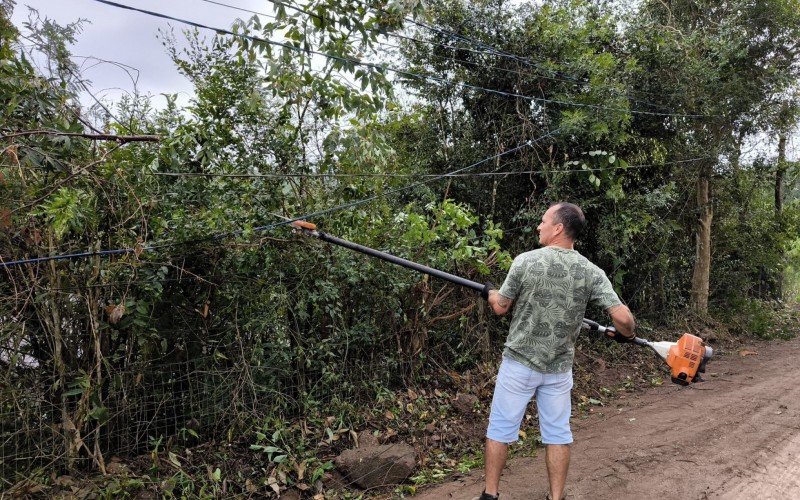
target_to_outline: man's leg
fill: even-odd
[[[506,460],[509,443],[517,441],[520,425],[526,408],[536,389],[529,383],[532,377],[532,370],[510,359],[504,359],[499,370],[495,387],[488,427],[486,436],[485,461],[485,492],[493,496],[498,494],[499,482]]]
[[[550,494],[552,499],[559,500],[564,496],[564,490],[569,466],[570,456],[570,445],[557,445],[551,444],[546,446],[546,461],[548,476],[550,487]]]
[[[497,495],[499,491],[499,484],[501,475],[506,461],[508,449],[508,445],[486,437],[485,456],[485,493],[492,495]]]
[[[555,500],[559,500],[563,497],[570,459],[570,449],[569,444],[573,441],[569,422],[571,411],[571,400],[572,376],[571,372],[559,374],[547,374],[543,377],[545,382],[537,389],[537,407],[542,440],[546,445],[546,462],[550,487],[550,496]]]

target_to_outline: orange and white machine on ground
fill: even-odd
[[[701,381],[699,373],[705,373],[705,365],[713,356],[713,349],[709,346],[699,337],[685,332],[677,342],[662,341],[654,342],[637,337],[633,338],[629,342],[651,348],[660,358],[664,360],[670,369],[672,382],[682,385],[687,385],[693,382]],[[613,327],[607,327],[587,319],[583,319],[583,328],[602,333],[613,331]]]

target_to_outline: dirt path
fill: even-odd
[[[800,498],[800,343],[799,339],[754,344],[720,356],[710,364],[705,382],[686,388],[671,384],[653,388],[641,394],[618,400],[601,410],[605,413],[573,420],[574,444],[567,491],[571,499],[695,499]],[[501,483],[501,498],[507,500],[544,498],[547,488],[543,452],[536,457],[510,460]],[[466,477],[421,492],[414,499],[470,499],[482,492],[482,471],[474,471]],[[757,353],[741,356],[741,349]]]

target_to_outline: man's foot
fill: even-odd
[[[546,498],[545,500],[552,500],[552,497],[550,493],[547,493]],[[561,500],[566,500],[567,498],[566,494],[564,494],[561,498]]]
[[[492,495],[488,494],[484,491],[479,497],[475,497],[471,500],[498,500],[499,498],[499,493],[496,495]]]

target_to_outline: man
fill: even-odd
[[[485,455],[485,489],[479,500],[497,500],[501,473],[506,461],[508,445],[517,440],[520,425],[529,401],[535,394],[542,440],[546,447],[546,463],[550,488],[548,498],[559,499],[563,498],[570,457],[571,432],[569,422],[571,410],[572,367],[575,344],[588,302],[608,310],[616,330],[608,335],[621,343],[634,338],[634,319],[629,309],[621,302],[604,272],[574,249],[574,243],[585,226],[585,216],[579,206],[563,202],[550,206],[537,229],[542,248],[524,253],[516,257],[500,290],[489,290],[487,299],[492,309],[497,315],[505,315],[513,307],[513,317],[496,383],[487,432]]]

